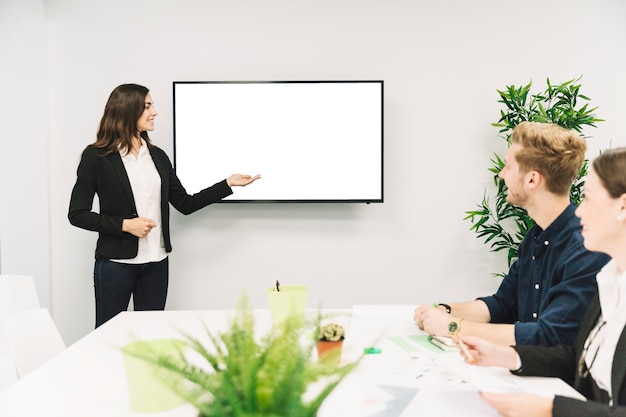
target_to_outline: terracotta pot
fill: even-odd
[[[337,365],[340,363],[343,343],[344,339],[337,341],[327,341],[321,340],[317,341],[316,348],[317,346],[318,361],[323,364],[328,365]]]

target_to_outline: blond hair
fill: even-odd
[[[553,123],[544,123],[523,121],[514,128],[510,139],[512,144],[521,144],[521,149],[516,153],[515,158],[520,167],[521,174],[531,171],[538,171],[545,178],[547,190],[558,195],[567,195],[583,164],[587,147],[585,139],[573,130],[569,130]]]

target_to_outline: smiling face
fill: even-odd
[[[522,146],[518,144],[513,144],[509,149],[504,159],[505,165],[498,175],[502,179],[503,179],[508,189],[506,200],[509,204],[511,204],[524,207],[524,206],[528,200],[528,195],[526,190],[524,187],[525,174],[520,173],[520,166],[516,160],[515,156]]]
[[[154,107],[152,99],[149,93],[145,96],[144,110],[137,122],[137,129],[139,132],[146,131],[154,131],[154,119],[157,113]]]
[[[612,256],[620,251],[621,244],[619,240],[622,228],[619,226],[622,224],[624,215],[621,198],[612,198],[592,168],[589,173],[584,186],[584,198],[580,205],[576,211],[576,216],[581,219],[582,233],[585,248],[591,251],[603,252]]]

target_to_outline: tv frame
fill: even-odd
[[[369,83],[375,83],[380,85],[380,196],[375,198],[355,198],[337,199],[333,198],[323,199],[309,199],[305,198],[283,199],[247,199],[236,198],[237,191],[233,194],[233,198],[220,199],[219,203],[368,203],[384,203],[384,80],[284,80],[282,81],[173,81],[173,116],[174,168],[176,172],[178,167],[177,152],[177,144],[176,137],[177,131],[176,124],[177,120],[176,109],[176,89],[177,85],[193,84],[332,84],[341,83],[346,84]],[[181,179],[183,186],[186,186],[184,179]],[[254,176],[255,172],[248,172]],[[233,173],[224,173],[224,175],[229,175]],[[351,186],[347,181],[346,186]],[[207,182],[206,186],[212,185]],[[194,190],[191,192],[196,192],[199,190]],[[259,181],[263,181],[262,177]],[[253,183],[250,187],[254,187]]]

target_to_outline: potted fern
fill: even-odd
[[[523,121],[554,123],[577,132],[583,135],[583,126],[595,127],[596,123],[604,120],[595,117],[594,113],[597,107],[589,107],[588,97],[580,93],[580,77],[553,86],[548,78],[546,90],[531,95],[532,81],[523,86],[510,85],[503,90],[497,90],[504,108],[500,112],[500,119],[491,125],[499,129],[499,135],[510,147],[510,134],[517,124]],[[504,166],[504,161],[498,154],[494,154],[489,170],[492,174],[495,187],[495,202],[490,201],[487,191],[485,191],[482,201],[475,210],[467,211],[464,219],[472,222],[470,229],[477,233],[477,238],[483,238],[493,252],[506,252],[509,267],[517,259],[519,245],[528,231],[535,224],[523,208],[509,204],[506,200],[507,188],[504,182],[498,175]],[[588,169],[588,160],[585,161],[570,191],[570,199],[578,205],[582,197],[582,190]],[[503,272],[494,275],[505,276]]]
[[[157,364],[160,370],[158,374],[175,392],[198,409],[200,417],[314,417],[324,400],[347,374],[356,366],[357,362],[339,367],[329,367],[311,360],[316,340],[310,336],[319,326],[319,318],[312,323],[290,318],[277,327],[273,327],[260,339],[255,338],[255,328],[253,315],[244,298],[240,304],[228,330],[215,335],[204,325],[210,344],[206,345],[198,337],[182,332],[186,348],[192,351],[194,355],[181,354],[172,361],[172,356],[157,356],[143,355],[141,359]],[[316,387],[312,395],[308,389],[314,382]]]

